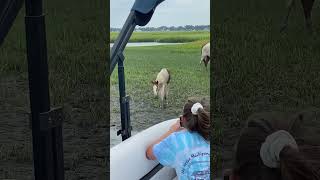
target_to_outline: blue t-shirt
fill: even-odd
[[[210,143],[204,139],[201,135],[195,132],[190,132],[186,130],[175,132],[170,135],[158,144],[154,145],[153,149],[153,153],[157,159],[162,165],[171,167],[175,169],[179,180],[196,180],[194,179],[209,180],[210,178]]]

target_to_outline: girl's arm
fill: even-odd
[[[150,145],[148,147],[146,153],[146,157],[150,160],[156,160],[156,158],[153,153],[153,146],[157,144],[162,141],[162,140],[166,138],[174,132],[179,130],[181,129],[180,125],[180,121],[179,119],[176,123],[171,126],[169,130],[154,142]]]

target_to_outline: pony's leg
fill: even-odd
[[[209,69],[207,67],[209,62],[209,57],[207,55],[205,58],[205,63],[204,61],[205,65],[206,71]]]
[[[160,104],[160,109],[161,107],[164,108],[164,100],[165,94],[164,89],[164,85],[162,85],[162,86],[159,90]]]
[[[166,105],[168,105],[168,97],[169,89],[167,84],[166,89],[165,97]]]

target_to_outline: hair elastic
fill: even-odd
[[[197,103],[193,104],[193,105],[191,109],[191,111],[193,115],[197,115],[198,113],[198,111],[200,108],[203,109],[203,107],[200,103]]]
[[[272,168],[278,168],[280,164],[279,165],[280,159],[280,153],[282,149],[286,146],[290,146],[293,148],[298,149],[298,146],[295,140],[292,135],[288,132],[284,130],[280,130],[273,133],[268,136],[267,137],[265,141],[262,145],[260,149],[260,155],[261,159],[266,166]]]

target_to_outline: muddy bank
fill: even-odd
[[[178,107],[168,108],[162,109],[156,106],[152,105],[153,102],[158,100],[156,99],[147,99],[131,96],[130,107],[130,114],[131,124],[133,131],[133,135],[156,124],[167,120],[179,117],[182,112],[182,107]],[[111,86],[110,93],[111,94],[110,99],[110,124],[111,128],[110,135],[111,146],[121,142],[121,137],[116,135],[116,131],[120,129],[121,127],[120,108],[119,101],[118,86]],[[198,98],[200,97],[190,97],[188,98],[202,100],[206,103],[203,105],[210,109],[210,98],[208,97]]]
[[[157,101],[157,99],[144,100],[141,98],[130,95],[131,96],[130,107],[130,115],[131,123],[133,130],[138,132],[160,122],[177,117],[181,108],[179,107],[175,109],[171,108],[162,109],[158,107],[154,107],[152,104],[152,101]],[[119,129],[121,126],[120,109],[118,89],[118,86],[111,86],[110,93],[110,126]]]

